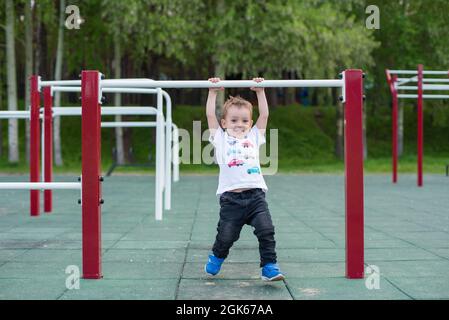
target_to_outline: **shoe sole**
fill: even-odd
[[[207,271],[206,266],[205,264],[204,269],[205,273],[210,276],[214,276],[217,274],[212,274],[208,272]]]
[[[274,277],[270,278],[263,276],[261,276],[261,279],[265,281],[280,281],[285,279],[284,275],[280,274]]]

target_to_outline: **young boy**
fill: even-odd
[[[265,143],[265,133],[268,117],[268,106],[264,89],[254,87],[250,89],[256,92],[259,106],[259,117],[254,127],[253,124],[251,103],[239,97],[231,97],[224,103],[220,125],[215,114],[215,109],[217,92],[224,88],[210,88],[207,101],[206,111],[210,135],[209,141],[214,145],[216,158],[220,168],[219,183],[217,193],[220,197],[220,218],[218,223],[216,239],[207,263],[204,271],[210,275],[216,275],[220,271],[221,265],[227,256],[232,245],[238,239],[243,225],[248,224],[254,228],[254,234],[258,237],[262,272],[262,279],[268,281],[276,281],[285,279],[276,262],[274,228],[268,206],[265,200],[266,185],[262,175],[259,160],[259,147]],[[210,78],[211,83],[218,83],[220,78]],[[261,82],[264,78],[254,78],[254,82]]]

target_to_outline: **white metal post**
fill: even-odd
[[[165,176],[164,174],[165,182],[164,194],[165,200],[165,204],[164,206],[166,210],[171,210],[171,171],[172,167],[171,165],[172,159],[171,155],[172,145],[171,147],[173,135],[172,124],[172,116],[171,112],[172,110],[171,99],[166,91],[162,91],[162,94],[165,99],[166,107],[165,133],[166,142],[165,145]]]
[[[163,209],[162,196],[163,198],[162,180],[161,180],[163,172],[163,143],[162,136],[163,132],[162,121],[162,93],[160,87],[157,90],[157,110],[158,110],[156,122],[157,122],[156,131],[156,157],[155,180],[155,216],[156,220],[162,220]]]

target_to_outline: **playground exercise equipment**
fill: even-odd
[[[449,91],[449,78],[439,78],[434,76],[449,76],[449,70],[441,71],[437,71],[423,70],[423,65],[419,64],[417,70],[392,70],[386,69],[386,76],[392,97],[392,182],[397,184],[398,144],[398,99],[417,99],[417,187],[423,187],[423,149],[424,141],[423,110],[423,99],[449,99],[449,94],[424,94],[425,91]],[[411,94],[398,93],[403,90],[410,91],[415,91]],[[415,85],[404,85],[410,83],[418,83]],[[425,78],[426,75],[434,77],[431,78]],[[404,75],[400,79],[398,75]],[[448,83],[447,85],[441,83]]]
[[[341,75],[341,80],[266,80],[260,83],[253,81],[241,80],[229,81],[225,80],[214,84],[208,81],[158,81],[146,79],[129,79],[103,80],[99,71],[82,71],[81,81],[69,81],[65,85],[81,86],[82,117],[82,178],[80,184],[74,184],[73,188],[81,189],[82,223],[82,243],[83,277],[87,279],[98,279],[102,277],[101,266],[101,206],[102,202],[101,185],[101,155],[100,151],[101,111],[102,93],[112,88],[127,88],[146,93],[150,90],[155,90],[157,95],[157,110],[160,115],[162,108],[163,88],[199,88],[222,87],[228,88],[259,87],[332,87],[341,88],[342,94],[340,101],[345,104],[345,191],[346,235],[346,278],[356,279],[364,277],[364,203],[362,123],[363,93],[363,75],[361,70],[346,70]],[[39,133],[39,101],[38,80],[35,75],[32,79],[32,92],[31,127],[36,137]],[[61,184],[37,183],[27,183],[26,187],[40,189],[50,189]],[[38,143],[32,145],[34,158],[31,164],[38,167],[39,159],[38,155],[39,147]],[[166,130],[171,129],[171,114],[167,108]],[[160,170],[163,166],[163,154],[158,154],[156,164]],[[41,86],[65,84],[57,81],[50,83],[41,82]],[[38,178],[38,169],[33,167],[31,179]],[[156,190],[161,190],[162,183],[156,179]],[[162,126],[158,125],[157,130],[157,137],[161,137]],[[0,188],[7,189],[10,185],[0,183]]]

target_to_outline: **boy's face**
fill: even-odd
[[[235,137],[239,138],[243,138],[247,133],[251,129],[253,122],[251,118],[251,114],[249,109],[244,107],[238,107],[231,105],[227,111],[226,117],[220,121],[223,128],[227,129],[228,134]]]

